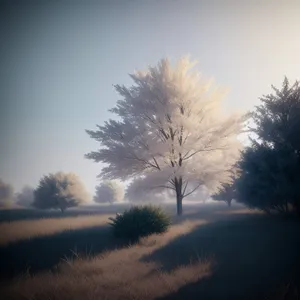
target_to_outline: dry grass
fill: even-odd
[[[242,209],[230,210],[217,210],[213,213],[215,214],[224,215],[237,215],[256,214],[263,214],[263,212],[258,210],[250,210],[246,208]]]
[[[50,235],[68,230],[72,230],[82,228],[92,227],[106,224],[109,216],[113,216],[110,214],[106,215],[102,215],[82,216],[74,217],[58,218],[54,218],[34,220],[17,221],[11,222],[7,222],[0,224],[0,247],[16,241],[33,238],[33,237]]]
[[[296,298],[278,298],[281,294],[276,288],[290,280],[298,279],[294,267],[300,265],[299,255],[300,245],[295,238],[300,235],[300,226],[296,221],[265,217],[259,213],[250,211],[242,207],[210,206],[201,206],[197,211],[194,206],[186,207],[185,214],[180,218],[173,217],[173,224],[167,233],[142,239],[138,244],[127,246],[118,245],[105,224],[111,212],[101,211],[106,215],[82,216],[20,221],[0,224],[1,233],[5,232],[0,238],[0,261],[1,273],[8,275],[9,268],[13,267],[19,276],[9,282],[5,281],[0,287],[2,299],[53,300],[82,299],[86,300],[119,299],[133,300],[138,299],[162,299],[166,300],[183,299],[229,299],[233,300],[248,299],[298,299]],[[86,255],[85,248],[93,247],[93,251]],[[71,259],[68,255],[71,249],[76,251]],[[273,290],[275,297],[264,298]],[[31,268],[26,275],[27,261]],[[290,294],[296,293],[289,288]]]
[[[85,258],[78,257],[73,260],[67,260],[59,265],[59,270],[55,273],[44,273],[36,276],[22,277],[16,280],[3,291],[6,299],[84,299],[88,300],[93,299],[153,299],[176,291],[185,284],[195,282],[210,275],[213,263],[213,259],[209,258],[190,262],[190,264],[179,266],[170,272],[163,272],[159,264],[152,262],[144,262],[140,259],[145,255],[149,255],[159,248],[164,246],[171,241],[181,235],[187,234],[198,226],[206,224],[205,220],[196,220],[192,222],[187,221],[179,225],[174,225],[165,235],[154,235],[148,238],[142,239],[139,244],[126,248],[109,251],[101,255],[95,257]]]

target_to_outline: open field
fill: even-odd
[[[184,217],[175,217],[175,205],[166,205],[165,210],[172,215],[173,224],[166,234],[152,236],[141,240],[139,244],[130,246],[113,238],[107,223],[108,217],[124,210],[126,206],[89,207],[71,210],[63,215],[59,213],[42,213],[35,211],[24,210],[12,211],[8,210],[0,212],[0,255],[1,295],[8,299],[165,299],[297,299],[295,287],[299,285],[300,255],[300,244],[298,240],[300,233],[300,225],[298,220],[269,217],[236,204],[230,209],[224,204],[185,205]],[[288,297],[284,298],[282,292],[289,292]]]

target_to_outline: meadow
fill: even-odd
[[[164,205],[164,209],[172,218],[172,225],[167,233],[142,239],[138,244],[130,245],[114,238],[107,222],[109,217],[125,210],[128,205],[94,206],[71,209],[65,213],[20,209],[0,210],[0,286],[2,299],[83,299],[87,300],[98,299],[233,299],[298,299],[300,255],[300,243],[296,242],[300,232],[300,222],[294,218],[267,216],[257,211],[250,210],[241,205],[234,203],[231,208],[222,203],[195,204],[184,205],[184,215],[177,218],[175,205]]]

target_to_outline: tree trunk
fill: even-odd
[[[182,180],[181,176],[178,180],[175,176],[175,187],[176,193],[177,209],[177,214],[178,216],[182,215],[183,211],[182,206],[183,195],[182,194]]]
[[[60,209],[62,214],[63,213],[65,212],[65,209],[61,207]]]
[[[182,215],[183,210],[182,209],[182,195],[176,195],[177,205],[177,214],[178,216]]]

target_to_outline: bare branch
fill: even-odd
[[[188,187],[188,181],[186,181],[185,186],[183,190],[183,193],[182,194],[184,195],[186,191],[187,185]]]
[[[164,188],[171,189],[175,191],[175,188],[170,186],[160,185],[159,186],[151,187],[154,188]]]
[[[182,160],[186,160],[190,158],[196,154],[200,152],[206,152],[211,151],[224,150],[228,148],[225,147],[216,147],[218,148],[202,149],[198,150],[189,155],[187,154],[191,151],[189,151],[183,156]]]
[[[199,183],[193,190],[188,193],[184,195],[183,194],[183,198],[187,197],[188,196],[198,189],[202,184],[203,183]]]

